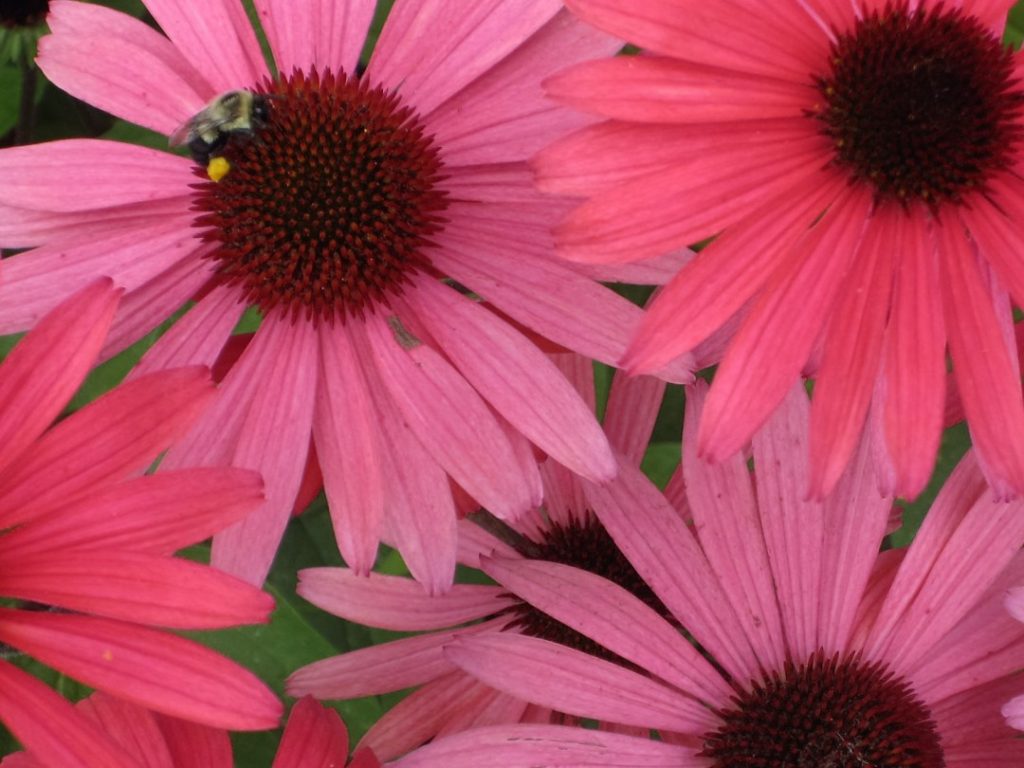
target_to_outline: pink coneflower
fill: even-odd
[[[459,636],[506,632],[521,633],[604,654],[592,641],[509,594],[505,588],[480,584],[457,584],[445,595],[429,597],[411,579],[372,573],[367,579],[341,567],[301,570],[298,593],[321,608],[348,620],[389,630],[419,633],[413,636],[317,661],[293,673],[286,686],[292,695],[312,694],[322,699],[348,699],[408,689],[415,689],[370,728],[362,742],[383,759],[393,758],[445,734],[476,726],[522,722],[563,722],[563,715],[501,692],[470,677],[443,658],[443,647]],[[481,569],[481,558],[496,551],[511,559],[534,558],[570,564],[601,574],[660,608],[660,603],[625,559],[587,505],[579,480],[550,459],[542,465],[547,503],[506,528],[490,533],[469,520],[460,521],[460,562]],[[640,464],[658,408],[664,384],[646,377],[614,378],[605,423],[611,443],[632,465]],[[587,402],[593,402],[592,368],[590,362],[574,356],[561,356],[560,366],[581,389]]]
[[[525,160],[547,142],[586,120],[546,99],[539,80],[561,67],[613,51],[619,43],[573,20],[556,0],[475,3],[457,12],[441,2],[396,2],[363,76],[354,73],[376,2],[347,0],[316,4],[261,0],[255,3],[281,75],[272,78],[241,6],[229,0],[204,2],[201,15],[190,5],[152,0],[146,5],[168,37],[125,15],[91,4],[54,1],[38,64],[59,87],[120,117],[169,135],[219,93],[240,87],[268,95],[269,120],[250,138],[230,137],[220,161],[230,170],[217,184],[184,156],[114,142],[74,140],[0,152],[0,245],[35,248],[6,262],[0,296],[0,333],[26,326],[57,299],[94,274],[107,274],[128,291],[105,354],[121,349],[198,295],[197,304],[149,351],[137,372],[186,363],[214,364],[247,306],[259,309],[263,322],[221,385],[216,401],[193,432],[171,450],[165,465],[232,463],[262,471],[269,496],[264,507],[214,540],[213,564],[258,583],[265,577],[296,495],[313,441],[343,558],[358,572],[369,571],[382,533],[394,538],[414,575],[433,591],[443,590],[453,578],[456,543],[452,480],[500,518],[512,519],[538,503],[541,485],[530,444],[592,480],[608,480],[616,471],[611,452],[592,414],[524,331],[605,362],[618,360],[642,312],[591,278],[614,273],[566,266],[554,257],[549,228],[568,209],[534,191]],[[651,264],[632,276],[659,277],[665,264]]]
[[[172,768],[231,768],[235,765],[228,731],[199,725],[157,713],[102,693],[96,693],[78,704],[77,708],[111,745],[127,765]],[[380,768],[380,763],[369,750],[361,750],[348,762],[348,734],[344,723],[336,712],[323,707],[310,697],[295,703],[271,768]],[[30,752],[11,755],[0,762],[1,768],[45,768],[49,766]],[[108,768],[108,764],[98,763],[95,768]]]
[[[543,153],[536,164],[545,189],[589,197],[557,231],[562,253],[576,261],[608,264],[640,259],[716,236],[655,300],[624,362],[631,371],[648,371],[690,349],[728,322],[739,325],[712,386],[698,447],[701,455],[720,460],[741,449],[802,373],[816,376],[810,443],[812,492],[820,497],[836,484],[868,419],[884,434],[883,483],[898,495],[916,496],[931,474],[941,429],[947,344],[982,469],[1001,496],[1024,491],[1024,405],[1012,341],[1012,305],[1024,305],[1019,222],[1024,214],[1024,189],[1017,170],[1022,163],[1020,58],[999,41],[1011,0],[975,3],[790,0],[768,3],[668,0],[569,0],[567,5],[584,19],[645,48],[651,54],[584,64],[548,81],[557,99],[611,119],[583,130]]]
[[[688,748],[688,757],[675,765],[720,768],[790,765],[895,768],[936,768],[955,765],[1003,766],[1024,764],[1024,745],[1002,719],[1000,705],[1024,687],[1024,625],[1015,625],[1002,607],[1003,590],[1024,578],[1024,502],[995,502],[971,454],[951,474],[910,548],[879,553],[891,502],[878,494],[866,440],[835,490],[823,503],[806,499],[809,403],[799,384],[753,440],[754,478],[741,456],[713,465],[697,457],[694,442],[705,390],[701,385],[687,402],[683,464],[692,528],[640,472],[623,466],[617,481],[604,488],[589,486],[586,493],[603,525],[674,618],[671,623],[628,592],[595,575],[562,564],[494,557],[488,570],[505,588],[618,655],[627,664],[616,664],[545,640],[507,633],[460,637],[446,651],[449,658],[488,684],[536,704],[576,715],[660,731],[665,739]]]
[[[183,435],[215,395],[208,371],[196,366],[144,376],[111,392],[50,427],[95,362],[121,296],[106,279],[88,287],[49,312],[0,365],[0,596],[4,599],[0,614],[0,720],[25,744],[53,765],[72,766],[90,755],[105,754],[66,701],[11,662],[24,653],[79,681],[165,713],[219,727],[248,730],[275,727],[282,707],[270,690],[251,673],[203,646],[159,629],[210,629],[266,621],[274,604],[270,597],[242,581],[206,566],[170,557],[176,550],[204,539],[250,512],[262,499],[259,477],[247,470],[185,469],[148,477],[140,474],[166,446]]]

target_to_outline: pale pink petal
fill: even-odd
[[[58,548],[63,552],[80,549],[137,551],[168,556],[182,548],[206,539],[255,508],[263,499],[261,476],[254,472],[225,467],[164,472],[130,479],[91,493],[78,501],[60,504],[54,512],[33,520],[32,524],[7,531],[0,539],[0,552],[14,552],[26,555]]]
[[[708,338],[763,288],[769,275],[777,269],[787,251],[795,246],[805,227],[818,216],[843,188],[845,181],[837,176],[828,183],[815,183],[805,196],[794,197],[796,190],[788,189],[777,198],[769,198],[768,204],[755,210],[735,226],[730,228],[704,249],[658,295],[648,308],[623,364],[634,372],[649,372]],[[793,204],[796,199],[807,204]]]
[[[168,135],[189,117],[197,113],[216,91],[173,44],[151,27],[131,16],[94,4],[53,0],[47,21],[52,33],[40,42],[37,63],[50,81],[66,92],[118,117]]]
[[[276,317],[266,319],[247,350],[258,361],[248,371],[238,364],[228,375],[255,375],[260,385],[248,406],[231,457],[231,465],[257,470],[263,475],[267,498],[262,506],[243,520],[214,537],[211,564],[255,584],[261,584],[267,575],[290,515],[302,478],[310,440],[318,363],[316,330],[309,324]]]
[[[675,617],[685,617],[686,627],[728,673],[737,679],[750,679],[758,673],[757,661],[740,622],[693,534],[677,511],[638,468],[623,464],[617,480],[604,486],[588,485],[585,490],[595,512],[620,549],[640,575]]]
[[[512,633],[498,633],[460,638],[444,650],[448,658],[481,681],[519,698],[570,714],[629,725],[689,733],[704,733],[713,719],[700,703],[624,667],[554,642]]]
[[[300,570],[297,594],[321,609],[352,622],[375,627],[399,631],[435,630],[470,622],[498,613],[519,602],[500,587],[480,584],[458,584],[443,595],[429,596],[424,593],[422,586],[406,577],[372,573],[367,576],[361,576],[348,569],[323,567]]]
[[[37,441],[30,456],[4,473],[0,494],[0,508],[5,509],[4,522],[25,521],[54,504],[64,504],[99,484],[121,478],[146,467],[161,450],[184,433],[211,400],[214,393],[207,369],[197,367],[177,369],[137,380],[111,391],[58,424]]]
[[[938,256],[926,222],[918,216],[901,216],[898,220],[899,230],[892,246],[900,255],[900,267],[896,271],[886,341],[884,419],[885,441],[896,475],[895,493],[912,499],[922,490],[930,477],[939,445],[946,386],[945,327],[942,308]]]
[[[132,204],[161,201],[181,196],[195,180],[190,160],[145,147],[119,142],[88,139],[69,139],[6,149],[0,152],[0,203],[35,210],[57,212],[79,212]]]
[[[233,730],[259,730],[275,727],[281,713],[281,705],[267,687],[248,671],[199,644],[164,632],[94,617],[4,610],[0,614],[0,638],[43,662],[87,684],[163,713]]]
[[[0,368],[0,402],[4,403],[0,415],[0,470],[7,468],[49,427],[81,384],[93,364],[116,310],[121,292],[113,289],[110,281],[101,279],[92,283],[61,303],[39,322],[7,356]]]
[[[709,124],[756,119],[760,120],[791,117],[811,108],[814,102],[813,91],[806,82],[781,80],[776,77],[720,70],[711,65],[653,56],[625,56],[584,63],[548,79],[545,84],[552,98],[578,109],[616,119],[662,123],[702,123]]]
[[[0,720],[19,740],[39,762],[21,763],[25,767],[59,766],[63,768],[141,768],[141,764],[120,750],[66,700],[51,690],[34,677],[4,661],[0,661]],[[5,766],[10,762],[13,768],[15,761],[4,759]]]
[[[258,41],[242,5],[230,0],[205,0],[201,13],[175,0],[146,0],[146,7],[175,46],[197,71],[204,73],[216,92],[251,87],[269,75]],[[182,121],[191,115],[185,114]]]
[[[738,452],[782,399],[799,376],[822,326],[832,310],[835,296],[842,284],[848,265],[856,253],[865,227],[865,214],[870,202],[869,194],[861,189],[850,189],[819,219],[803,241],[784,256],[730,347],[716,374],[714,385],[703,413],[699,438],[699,454],[711,460],[723,459]]]
[[[6,596],[64,608],[77,612],[98,615],[138,623],[182,629],[214,629],[268,621],[274,602],[270,596],[234,578],[206,566],[184,560],[133,553],[102,550],[98,552],[68,552],[21,555],[13,551],[6,552],[4,573],[0,577],[0,592]]]
[[[374,13],[376,0],[347,0],[341,3],[334,0],[315,0],[299,3],[288,0],[256,0],[255,5],[259,18],[270,44],[278,71],[287,76],[295,69],[309,73],[315,65],[321,72],[342,70],[350,76],[354,74]]]
[[[735,609],[757,658],[765,669],[781,669],[787,656],[781,619],[772,581],[767,550],[750,474],[743,456],[738,454],[721,463],[713,464],[699,458],[696,449],[698,425],[708,416],[705,401],[707,386],[699,381],[689,392],[686,402],[683,436],[682,465],[695,525],[701,545],[713,570]]]
[[[479,393],[519,431],[548,455],[575,472],[594,481],[609,480],[616,472],[614,460],[593,414],[553,364],[534,346],[505,322],[432,278],[423,278],[406,297],[446,355]]]
[[[1024,406],[1015,356],[1011,360],[981,267],[957,220],[949,219],[938,226],[938,242],[941,265],[943,303],[954,374],[961,397],[972,437],[987,477],[997,494],[1007,497],[1024,490]]]
[[[435,350],[408,335],[399,325],[393,327],[380,317],[367,318],[365,327],[382,381],[406,424],[435,460],[474,498],[500,518],[514,519],[531,507],[532,496],[528,479],[520,474],[510,444],[485,403],[465,379]]]
[[[135,378],[144,374],[178,366],[199,364],[212,367],[245,309],[236,288],[218,286],[196,304],[153,344],[132,371],[129,378]]]
[[[547,97],[541,85],[542,79],[553,72],[585,59],[614,53],[621,46],[621,42],[575,20],[563,10],[507,57],[424,118],[439,145],[443,147],[447,165],[466,165],[525,160],[552,140],[590,121],[585,116],[573,110],[563,108]]]
[[[819,499],[831,492],[848,463],[863,429],[880,365],[885,325],[890,311],[890,294],[896,268],[891,244],[899,238],[901,221],[907,218],[903,210],[893,207],[881,207],[872,217],[860,249],[851,264],[827,328],[822,362],[816,378],[810,428],[810,446],[811,466],[810,493]]]
[[[125,297],[100,356],[101,361],[111,358],[167,320],[208,283],[214,269],[213,263],[204,258],[207,249],[200,248],[174,264],[168,269]]]
[[[817,68],[826,52],[827,41],[797,3],[775,3],[770,6],[754,4],[744,6],[744,23],[737,24],[734,16],[716,5],[666,3],[655,0],[637,0],[625,6],[612,0],[569,0],[568,7],[592,24],[624,38],[649,51],[745,72],[777,75],[783,71],[798,80]],[[786,45],[775,44],[780,39],[786,39]]]
[[[456,3],[449,0],[398,0],[392,8],[377,43],[366,74],[371,82],[391,89],[400,87],[403,100],[415,107],[420,114],[426,114],[506,57],[551,19],[559,10],[561,3],[554,0],[536,0],[524,6],[519,0],[462,0]],[[424,35],[430,35],[431,45],[423,45]]]
[[[384,512],[383,472],[376,413],[361,367],[345,327],[327,326],[319,331],[320,364],[313,424],[313,432],[337,544],[344,561],[361,575],[366,575],[373,566],[376,557]]]
[[[462,635],[499,631],[509,621],[506,617],[455,630],[419,635],[369,646],[340,655],[319,660],[297,670],[288,678],[286,688],[291,696],[310,694],[320,698],[354,698],[402,690],[431,682],[451,673],[456,668],[444,657],[443,648]]]
[[[693,747],[677,745],[603,731],[547,725],[513,725],[473,729],[438,740],[409,754],[391,765],[395,768],[479,768],[484,765],[499,765],[503,768],[534,768],[538,766],[576,768],[627,768],[639,766],[646,768],[697,768],[706,764]]]
[[[292,709],[273,764],[273,768],[344,768],[348,755],[348,735],[344,724],[337,712],[326,708],[310,697],[303,697]]]
[[[180,259],[185,258],[199,246],[199,242],[183,234],[189,231],[190,217],[170,217],[162,223],[150,225],[141,230],[117,230],[112,235],[47,245],[4,259],[0,293],[0,333],[13,333],[31,327],[65,297],[101,275],[112,278],[116,286],[131,291],[155,277]]]
[[[1007,591],[1005,599],[1005,607],[1013,617],[1019,621],[1024,622],[1024,587],[1017,587]]]
[[[660,379],[646,376],[630,376],[622,371],[614,376],[608,398],[604,420],[604,428],[615,450],[634,465],[639,466],[646,452],[665,391],[666,383]]]
[[[470,520],[460,519],[458,523],[458,559],[460,563],[475,568],[480,568],[480,556],[493,554],[506,558],[515,557],[517,553],[512,547],[498,539]]]
[[[1016,729],[1024,731],[1024,695],[1016,697],[1007,703],[1002,707],[1001,711],[1009,724]]]
[[[679,636],[679,632],[652,609],[618,585],[586,571],[557,563],[524,559],[506,561],[494,559],[484,561],[484,570],[488,575],[545,614],[585,635],[614,653],[691,696],[705,701],[726,702],[733,692],[722,677],[690,643]],[[705,727],[711,730],[716,724],[709,712]]]

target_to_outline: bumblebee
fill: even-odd
[[[169,137],[170,146],[186,145],[196,163],[207,168],[212,157],[223,149],[232,136],[251,137],[270,120],[269,97],[246,90],[234,90],[222,94],[213,99],[198,113],[177,128]]]

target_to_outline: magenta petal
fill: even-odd
[[[138,623],[185,629],[212,629],[268,621],[275,602],[270,596],[228,575],[206,566],[180,559],[117,551],[48,553],[23,556],[10,550],[4,557],[5,568],[0,577],[0,593],[6,596],[86,613]]]
[[[160,631],[105,619],[67,614],[32,613],[3,609],[0,613],[0,638],[51,666],[89,685],[166,714],[232,730],[259,730],[275,727],[281,715],[281,704],[263,682],[235,663],[194,642]]]
[[[489,765],[505,768],[529,768],[565,766],[569,768],[627,768],[633,766],[648,768],[677,768],[701,765],[695,748],[603,731],[547,725],[515,725],[488,727],[466,731],[437,740],[411,753],[392,764],[396,768],[478,768]]]
[[[337,712],[324,707],[311,697],[303,697],[292,709],[272,768],[344,768],[348,755],[348,735],[344,724]]]
[[[141,378],[114,389],[58,424],[37,441],[30,456],[3,473],[0,496],[0,508],[7,510],[6,519],[22,521],[53,504],[64,503],[102,483],[118,479],[146,467],[161,450],[184,433],[214,395],[207,369],[197,367],[177,369]]]
[[[668,687],[621,666],[554,642],[512,633],[492,633],[459,639],[445,649],[448,658],[479,680],[519,698],[566,713],[622,724],[695,734],[704,733],[713,719],[703,705]]]
[[[0,367],[0,402],[4,403],[0,415],[0,471],[6,468],[49,427],[80,385],[95,359],[115,312],[120,295],[107,279],[100,279],[83,289],[51,311],[8,355]]]
[[[428,277],[408,297],[422,321],[447,355],[469,381],[514,427],[551,457],[575,472],[597,482],[608,480],[616,473],[615,463],[605,437],[589,408],[547,358],[507,323]]]
[[[39,762],[30,762],[31,767],[60,766],[64,768],[143,768],[140,764],[119,749],[65,699],[52,691],[38,680],[5,661],[0,661],[0,719]]]

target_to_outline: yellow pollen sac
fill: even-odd
[[[207,173],[211,181],[218,182],[226,176],[229,172],[231,167],[229,162],[224,157],[219,156],[211,158],[207,166]]]

